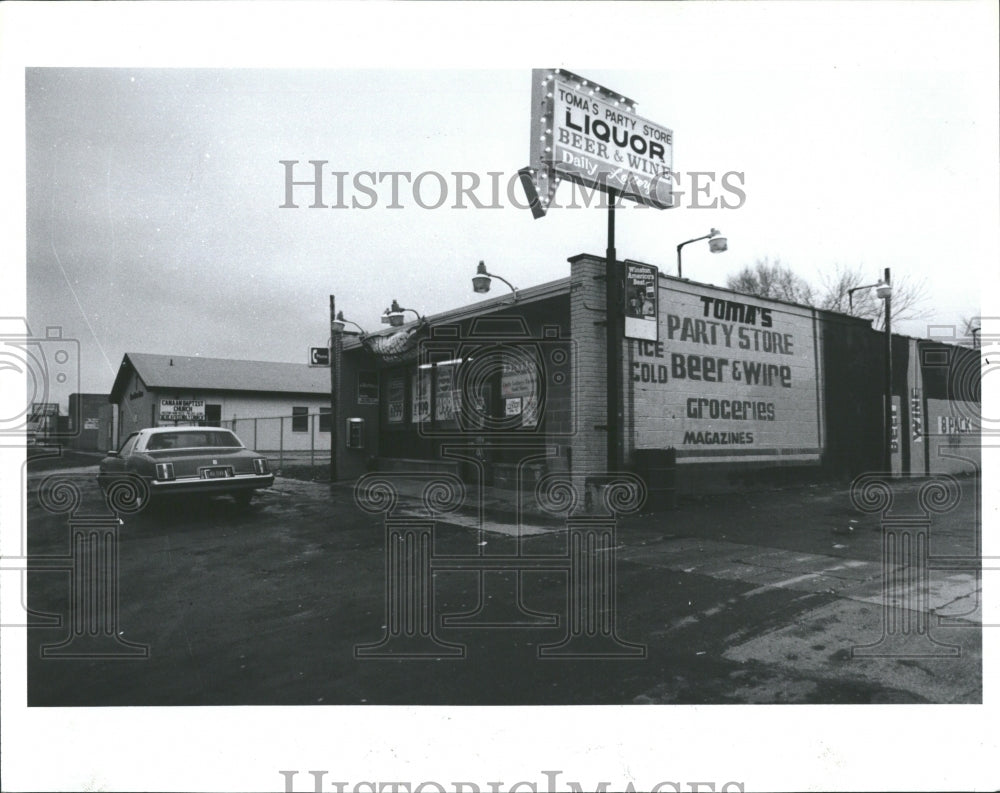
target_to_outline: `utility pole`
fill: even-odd
[[[329,359],[331,378],[330,413],[330,479],[331,485],[338,480],[337,463],[338,441],[338,426],[337,403],[339,386],[341,339],[341,334],[334,331],[334,323],[336,319],[335,296],[331,294],[329,298],[330,319],[329,338]]]
[[[885,400],[884,426],[885,430],[883,463],[885,472],[889,474],[892,470],[892,451],[891,447],[892,437],[892,363],[891,312],[891,292],[884,298],[885,324]],[[884,271],[884,282],[887,286],[891,284],[890,279],[890,268],[886,267]]]
[[[609,474],[618,473],[622,467],[622,451],[621,340],[622,310],[621,287],[615,249],[615,206],[617,195],[615,189],[608,189],[609,202],[606,262],[606,322],[607,414],[606,418],[607,440],[607,468]]]

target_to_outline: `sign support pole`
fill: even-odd
[[[615,249],[615,206],[618,193],[610,187],[607,192],[609,200],[606,263],[606,319],[607,419],[607,464],[609,475],[620,471],[622,464],[622,448],[621,425],[622,421],[621,366],[621,288]]]
[[[883,465],[886,475],[892,475],[892,416],[893,396],[892,391],[893,383],[892,360],[891,309],[891,296],[884,298],[885,318],[884,322],[885,366],[884,439]],[[884,271],[884,280],[885,284],[890,284],[890,268],[886,267]]]
[[[338,479],[337,465],[338,437],[337,395],[339,382],[340,357],[334,354],[339,352],[338,345],[339,333],[335,333],[333,329],[336,318],[335,303],[335,295],[329,295],[330,321],[329,360],[331,376],[330,431],[330,480],[331,484],[335,483]]]

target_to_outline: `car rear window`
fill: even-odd
[[[147,451],[185,448],[183,449],[196,448],[219,447],[240,447],[242,443],[229,431],[211,430],[196,432],[183,432],[159,433],[150,436],[146,445]]]

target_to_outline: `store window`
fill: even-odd
[[[330,417],[331,415],[331,407],[319,407],[319,432],[329,433],[331,425]]]
[[[292,432],[309,432],[309,426],[308,407],[292,407]]]
[[[378,447],[380,456],[404,458],[433,458],[441,455],[441,438],[460,438],[475,439],[482,431],[497,432],[538,431],[540,422],[540,407],[544,404],[541,392],[546,385],[537,353],[533,349],[503,344],[492,344],[471,350],[469,355],[458,357],[453,350],[446,350],[436,360],[383,370],[380,374],[382,419]]]

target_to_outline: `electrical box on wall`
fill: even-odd
[[[359,449],[364,448],[364,431],[365,419],[356,417],[346,419],[346,447],[349,448]]]

